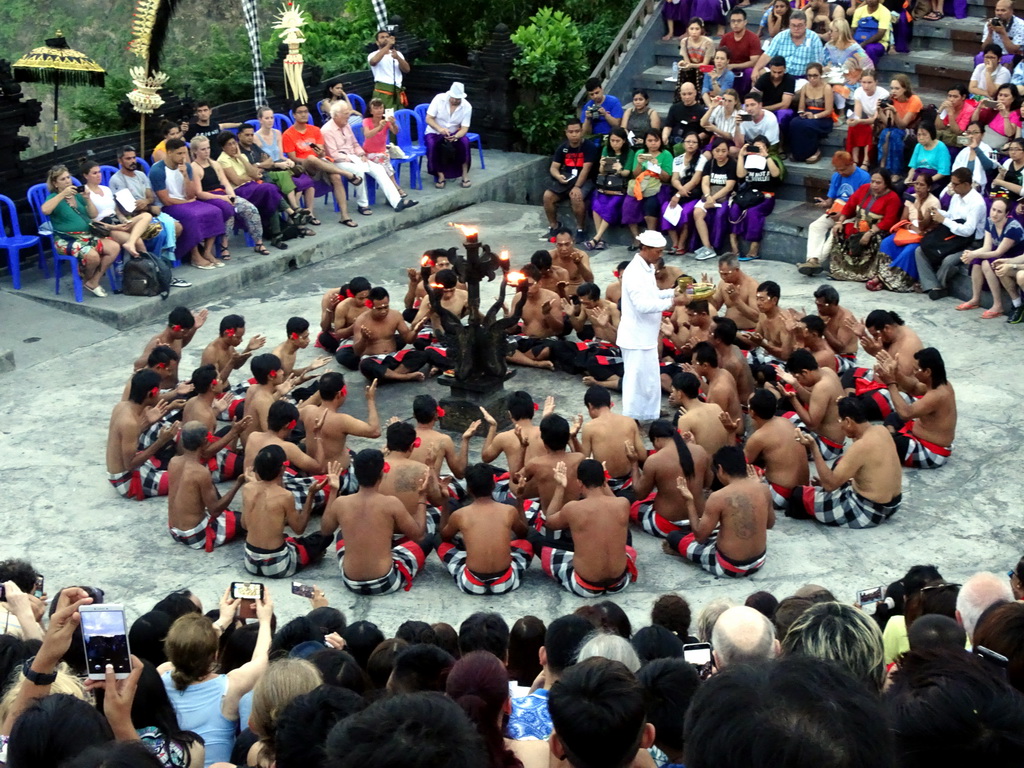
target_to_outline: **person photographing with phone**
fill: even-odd
[[[410,65],[402,53],[396,49],[396,38],[389,29],[377,31],[375,38],[377,50],[367,56],[374,82],[374,96],[383,102],[385,109],[400,109],[408,106],[408,101],[403,84],[404,75],[410,73]]]
[[[1024,20],[1015,16],[1012,0],[999,0],[995,5],[993,17],[985,20],[983,24],[981,43],[982,51],[989,45],[994,44],[999,45],[1003,52],[1002,60],[1004,64],[1008,64],[1024,50]],[[981,63],[983,52],[974,58],[976,64]]]

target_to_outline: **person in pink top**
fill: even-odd
[[[398,212],[405,210],[417,204],[417,201],[401,197],[396,182],[379,163],[370,162],[364,149],[358,142],[348,121],[351,114],[351,107],[347,101],[340,100],[333,103],[330,108],[330,120],[323,126],[322,131],[326,148],[336,167],[353,174],[362,181],[367,174],[372,176],[392,207]],[[360,183],[356,188],[357,208],[361,215],[372,215],[365,185]]]
[[[399,128],[394,116],[385,116],[385,109],[383,101],[378,98],[373,98],[368,104],[370,115],[363,119],[363,148],[369,161],[381,165],[398,186],[399,195],[403,198],[408,196],[398,183],[387,147],[393,136],[397,136]]]

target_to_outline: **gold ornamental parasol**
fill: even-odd
[[[72,86],[81,85],[103,87],[106,72],[95,62],[83,53],[70,48],[61,31],[57,30],[55,38],[46,39],[46,45],[34,49],[13,64],[13,73],[16,80],[23,82],[52,83],[54,87],[54,151],[57,151],[57,126],[59,86],[64,85]]]

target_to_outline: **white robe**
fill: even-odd
[[[622,352],[624,371],[622,382],[622,413],[634,419],[643,420],[657,419],[660,415],[661,403],[660,371],[658,360],[658,341],[662,312],[672,308],[674,293],[672,289],[662,290],[658,289],[653,267],[638,253],[624,271],[622,279],[621,319],[617,332],[618,345]]]

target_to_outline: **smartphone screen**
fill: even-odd
[[[683,657],[686,662],[694,666],[702,666],[711,662],[712,658],[712,652],[710,644],[706,643],[685,644]]]
[[[240,599],[255,600],[264,596],[264,588],[262,583],[254,582],[232,582],[231,589],[231,595],[233,599]]]
[[[291,590],[293,594],[308,598],[312,598],[314,594],[312,585],[307,585],[297,581],[293,581]]]
[[[36,579],[33,591],[34,596],[38,598],[42,598],[45,593],[44,584],[44,578],[42,575],[38,575]]]
[[[864,607],[872,605],[881,601],[884,595],[884,586],[880,586],[857,591],[857,603]]]
[[[84,606],[80,609],[81,619],[81,627],[87,663],[87,671],[90,679],[104,679],[106,665],[112,665],[117,679],[125,679],[131,671],[131,663],[124,610],[122,606],[110,604]]]

